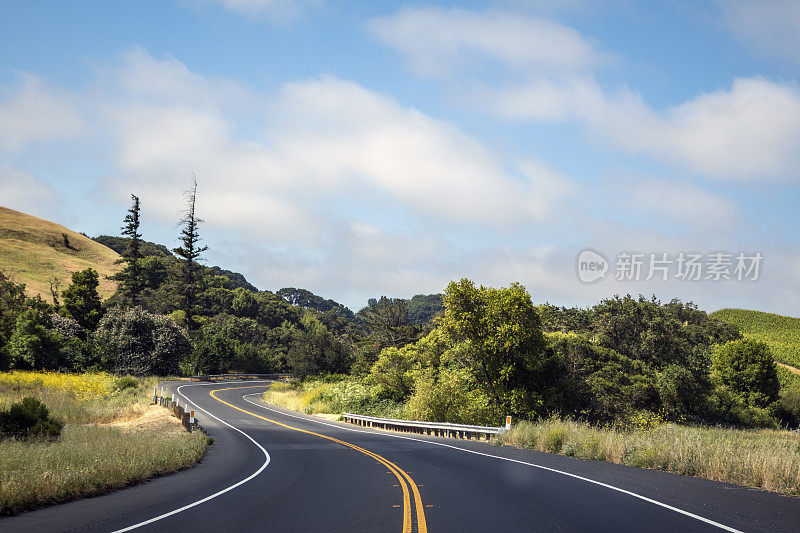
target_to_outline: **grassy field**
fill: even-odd
[[[764,342],[769,345],[777,361],[800,369],[800,319],[756,311],[736,309],[725,309],[712,313],[710,316],[738,326],[740,330],[745,337]]]
[[[116,289],[116,283],[105,278],[121,270],[121,265],[115,263],[120,257],[116,252],[82,235],[55,223],[9,209],[0,206],[0,270],[5,271],[16,283],[26,283],[26,291],[29,296],[41,295],[46,300],[50,300],[50,281],[55,277],[59,282],[59,286],[62,291],[68,287],[71,281],[71,273],[91,267],[98,271],[100,275],[99,291],[102,298],[110,296]],[[67,236],[69,247],[65,244],[63,235]]]
[[[598,428],[572,421],[548,420],[536,423],[520,422],[505,434],[496,438],[496,444],[515,446],[587,459],[598,460],[732,483],[793,495],[800,495],[800,434],[788,431],[766,430],[743,430],[691,427],[660,423],[643,425],[641,429]]]
[[[100,494],[190,466],[198,461],[205,451],[206,441],[202,433],[189,434],[165,409],[150,405],[153,387],[158,380],[154,378],[141,379],[136,387],[118,390],[115,376],[107,374],[62,374],[51,372],[0,372],[0,409],[26,396],[34,396],[44,401],[53,414],[67,422],[59,440],[51,442],[0,441],[0,514],[11,514],[69,500]]]

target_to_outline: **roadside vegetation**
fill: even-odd
[[[550,419],[537,422],[522,422],[513,426],[509,432],[496,438],[495,444],[508,445],[586,459],[604,461],[749,486],[792,495],[800,495],[800,433],[775,430],[745,430],[717,427],[698,427],[653,421],[651,416],[643,416],[639,426],[635,424],[628,427],[599,427],[568,420]]]
[[[779,375],[770,346],[759,340],[743,337],[736,326],[707,315],[689,303],[626,296],[607,299],[588,309],[561,308],[547,304],[533,306],[529,294],[518,285],[500,289],[477,287],[469,279],[449,284],[443,298],[443,310],[427,327],[415,330],[409,322],[395,321],[400,304],[387,300],[375,306],[374,313],[386,318],[359,349],[352,373],[299,379],[275,385],[263,395],[265,401],[311,414],[352,412],[386,417],[499,426],[507,413],[519,420],[508,433],[495,439],[495,443],[667,471],[793,494],[800,493],[800,435],[783,429],[800,423],[800,390],[795,379]]]
[[[47,412],[45,419],[50,419],[63,428],[56,433],[9,433],[0,428],[0,514],[8,515],[55,503],[101,494],[190,466],[202,457],[206,444],[205,437],[199,433],[190,434],[163,409],[150,405],[156,378],[137,379],[129,377],[118,378],[106,373],[69,374],[50,372],[16,372],[0,373],[0,427],[24,404],[36,404]]]

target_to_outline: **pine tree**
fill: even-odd
[[[124,219],[124,225],[121,229],[122,235],[130,239],[128,247],[123,257],[123,261],[127,263],[127,267],[112,279],[121,281],[121,293],[134,304],[136,304],[144,287],[143,273],[140,266],[141,252],[141,236],[139,232],[140,220],[140,201],[138,197],[131,194],[132,205]]]
[[[192,175],[192,187],[186,192],[187,208],[180,221],[182,227],[180,239],[182,246],[172,250],[183,261],[180,269],[179,280],[181,285],[180,296],[180,308],[185,312],[187,324],[191,330],[196,326],[192,316],[199,290],[200,276],[198,261],[202,259],[202,253],[208,250],[207,246],[199,246],[200,237],[198,231],[198,225],[204,221],[196,216],[195,210],[197,186],[196,176]]]
[[[62,315],[77,321],[81,327],[94,332],[103,314],[102,304],[97,289],[99,285],[99,275],[97,271],[91,268],[72,273],[72,283],[62,294],[63,300]]]

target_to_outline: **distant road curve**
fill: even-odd
[[[216,439],[205,459],[194,468],[115,493],[0,519],[0,531],[388,531],[392,532],[465,531],[800,531],[800,500],[736,486],[660,472],[467,441],[381,432],[323,420],[260,403],[258,394],[270,385],[266,382],[237,382],[198,384],[174,383],[171,389],[196,406],[201,424]]]
[[[800,375],[800,369],[797,368],[793,366],[779,362],[776,361],[777,365],[784,368],[793,373],[796,374]]]

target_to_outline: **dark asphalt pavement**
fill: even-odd
[[[405,512],[414,531],[515,531],[726,531],[721,526],[743,531],[800,531],[800,499],[706,480],[526,450],[492,446],[486,443],[381,432],[337,423],[260,404],[256,395],[268,385],[245,382],[205,384],[172,383],[171,388],[197,406],[197,419],[216,441],[198,466],[118,492],[0,519],[0,531],[115,531],[158,518],[139,527],[135,531],[349,531],[403,531]],[[184,511],[157,518],[189,505]],[[414,496],[416,486],[422,505]],[[410,496],[404,501],[404,486]]]

